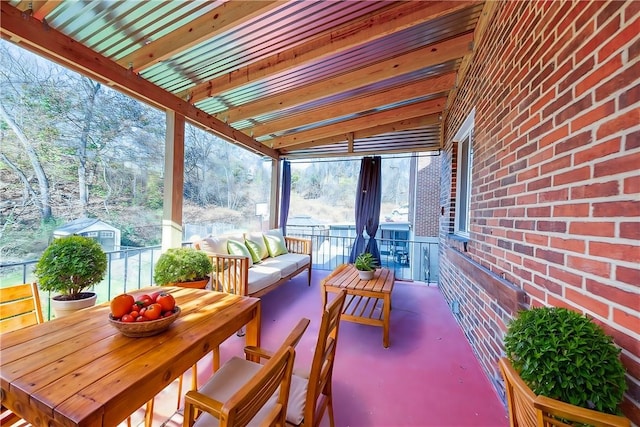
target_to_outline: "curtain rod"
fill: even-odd
[[[292,163],[301,164],[309,163],[328,162],[343,162],[360,161],[362,157],[367,157],[366,155],[361,157],[343,158],[320,159],[310,160],[287,159],[286,157],[281,158],[284,160],[288,160]],[[431,151],[428,153],[424,153],[416,155],[412,155],[390,156],[391,155],[383,156],[379,156],[383,159],[394,159],[411,158],[415,157],[417,158],[428,157],[441,156],[440,150],[436,151]]]

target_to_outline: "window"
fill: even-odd
[[[474,131],[475,108],[465,120],[461,127],[454,138],[454,142],[458,144],[457,151],[457,174],[456,197],[455,221],[454,234],[469,238],[470,218],[470,207],[471,183],[473,156],[473,150],[472,146]]]

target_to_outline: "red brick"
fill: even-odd
[[[555,151],[556,155],[566,152],[571,151],[577,148],[586,146],[592,143],[592,132],[586,131],[579,134],[573,136],[563,141],[561,141],[555,145]]]
[[[547,264],[539,262],[533,259],[529,258],[525,258],[523,261],[523,266],[533,271],[536,271],[542,274],[546,275],[547,273]]]
[[[620,225],[620,237],[623,238],[633,239],[640,240],[640,222],[621,222]]]
[[[591,169],[588,165],[580,168],[567,171],[568,172],[558,174],[553,177],[553,185],[556,186],[577,182],[584,181],[591,177]]]
[[[616,269],[615,277],[617,281],[629,284],[636,286],[640,286],[640,269],[636,269],[623,266],[617,264]]]
[[[587,111],[586,113],[578,117],[571,122],[571,129],[573,133],[580,130],[583,128],[603,119],[611,115],[615,112],[615,103],[612,99],[611,101]]]
[[[581,288],[583,279],[582,275],[569,272],[563,269],[558,268],[554,266],[549,266],[549,275],[563,283],[570,285],[574,287]]]
[[[611,268],[611,264],[608,262],[599,261],[591,258],[580,257],[568,255],[566,265],[571,268],[585,273],[589,273],[603,277],[608,278],[610,277]]]
[[[618,73],[608,80],[596,88],[595,103],[610,97],[616,94],[635,83],[635,81],[640,73],[640,61],[631,62],[630,66]]]
[[[538,248],[535,252],[536,254],[536,258],[543,259],[551,263],[563,265],[565,259],[565,255],[561,253],[556,251]]]
[[[558,170],[567,168],[567,167],[571,166],[571,155],[567,155],[562,157],[556,156],[552,161],[542,165],[540,169],[541,175],[546,175],[546,174],[554,172]]]
[[[538,193],[538,199],[539,203],[555,202],[560,201],[564,201],[568,200],[569,194],[569,190],[565,188],[566,189],[554,190]]]
[[[622,55],[618,54],[605,63],[598,66],[581,81],[575,86],[575,95],[578,96],[591,89],[604,80],[609,77],[615,72],[622,68]]]
[[[618,98],[619,102],[619,108],[624,109],[631,106],[637,106],[638,103],[640,103],[640,84],[635,86],[622,92]]]
[[[638,295],[624,290],[617,286],[609,284],[605,284],[587,277],[585,289],[592,294],[605,298],[610,301],[621,305],[627,307],[633,308],[634,301],[638,301]]]
[[[545,106],[550,102],[555,99],[556,95],[556,87],[552,87],[541,97],[538,98],[535,102],[531,104],[530,109],[531,113],[535,113]]]
[[[640,334],[640,317],[631,313],[614,308],[613,311],[613,320],[616,324],[621,326],[627,329],[636,334]],[[640,295],[635,295],[636,303],[636,308],[640,306]],[[635,314],[639,313],[636,309]]]
[[[572,86],[578,81],[583,79],[587,75],[591,73],[595,65],[595,61],[593,57],[590,57],[578,65],[574,67],[570,73],[561,81],[559,83],[557,89],[558,92],[562,92]],[[578,94],[574,92],[574,96],[578,97]]]
[[[577,218],[588,217],[590,212],[590,207],[589,203],[570,203],[572,204],[556,205],[553,208],[553,217],[557,218],[560,217],[575,217]]]
[[[619,183],[616,181],[608,181],[610,182],[579,186],[571,188],[571,199],[573,199],[607,197],[615,196],[619,194]]]
[[[541,139],[539,144],[540,148],[545,147],[548,145],[556,143],[564,138],[568,136],[569,128],[569,124],[565,124],[559,127],[558,127],[552,132]]]
[[[563,292],[563,285],[547,278],[536,275],[534,279],[534,282],[546,291],[556,295],[562,296]]]
[[[638,28],[640,28],[640,18],[638,18],[634,21],[624,26],[622,31],[621,31],[610,41],[604,45],[602,47],[598,52],[598,60],[601,62],[615,52],[619,50],[630,41],[637,37],[638,33]]]
[[[551,186],[551,177],[547,177],[528,183],[527,187],[527,191],[533,191],[538,190],[543,188],[547,188]]]
[[[551,237],[550,243],[550,247],[563,250],[580,253],[585,253],[586,245],[584,240],[572,239],[566,239]]]
[[[618,31],[619,27],[618,23],[615,20],[608,23],[606,26],[595,31],[592,36],[583,47],[582,47],[575,53],[576,61],[582,61],[586,56],[594,55],[596,51],[605,41],[609,39]]]
[[[576,165],[587,162],[590,162],[594,160],[603,158],[620,151],[621,138],[617,137],[603,142],[598,142],[597,144],[593,144],[581,151],[574,154],[574,164]]]
[[[635,194],[640,193],[640,175],[636,176],[633,176],[625,179],[623,183],[623,189],[624,187],[623,193],[626,194]]]
[[[611,237],[615,237],[615,223],[611,222],[572,222],[569,227],[569,234],[581,235],[590,236]]]
[[[571,301],[577,304],[588,312],[596,314],[601,317],[608,318],[609,316],[609,306],[604,302],[595,299],[588,295],[576,291],[571,288],[567,288],[565,291],[565,297]]]
[[[622,156],[596,164],[594,168],[594,177],[601,177],[613,175],[631,171],[638,171],[640,163],[640,152],[632,154],[626,154]]]
[[[615,116],[610,120],[602,124],[597,131],[597,139],[603,139],[612,134],[618,133],[636,126],[640,121],[640,109],[634,109],[627,112]]]
[[[629,262],[640,262],[640,243],[637,245],[631,245],[591,241],[589,245],[589,254],[591,255]]]
[[[640,201],[634,201],[616,201],[597,203],[593,203],[593,217],[636,217],[640,216]]]

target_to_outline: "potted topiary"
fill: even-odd
[[[157,285],[164,286],[178,286],[196,288],[205,288],[209,280],[209,275],[212,270],[212,263],[208,255],[202,251],[189,247],[182,247],[178,248],[170,248],[160,256],[155,266],[154,276],[154,280]]]
[[[374,276],[375,270],[377,266],[377,262],[373,255],[368,252],[364,252],[357,256],[354,263],[354,267],[358,270],[360,279],[363,280],[371,280]]]
[[[107,257],[98,242],[88,237],[76,235],[71,235],[55,239],[45,250],[35,267],[34,274],[38,279],[41,290],[58,293],[52,297],[51,304],[56,317],[62,317],[80,309],[95,305],[97,293],[85,291],[103,280],[107,267]]]
[[[575,405],[609,414],[620,414],[620,406],[626,386],[624,368],[619,358],[620,349],[614,345],[611,337],[605,334],[601,327],[584,316],[564,308],[550,307],[542,307],[520,312],[519,316],[509,323],[504,339],[506,355],[515,370],[536,395],[541,395]]]

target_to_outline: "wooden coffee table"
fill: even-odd
[[[348,321],[369,325],[382,326],[383,330],[383,344],[385,348],[389,347],[389,329],[391,305],[391,296],[395,278],[393,271],[386,268],[380,268],[375,271],[374,279],[368,280],[360,280],[358,272],[352,264],[344,264],[339,266],[329,275],[321,281],[323,307],[326,306],[328,292],[337,293],[346,288],[347,294],[341,319]]]

